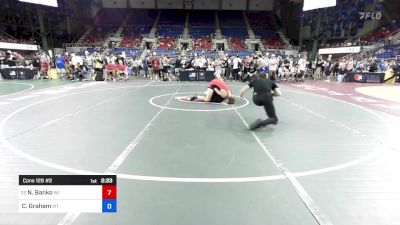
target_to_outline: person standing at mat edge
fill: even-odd
[[[253,123],[249,127],[250,130],[254,130],[262,126],[266,126],[270,124],[278,124],[278,119],[276,115],[275,110],[273,103],[273,96],[281,96],[281,92],[279,88],[276,83],[266,78],[266,73],[260,73],[258,79],[253,80],[247,85],[240,90],[240,94],[241,98],[249,89],[253,88],[253,102],[258,106],[264,106],[268,118],[264,120],[258,119]]]

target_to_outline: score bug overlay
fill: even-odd
[[[63,213],[67,212],[92,213],[112,213],[117,212],[117,179],[116,175],[19,175],[19,188],[18,192],[19,200],[19,212],[24,213]]]

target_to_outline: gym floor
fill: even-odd
[[[71,224],[78,225],[97,224],[178,225],[256,225],[260,224],[287,225],[355,225],[398,225],[400,220],[400,161],[398,137],[400,133],[400,109],[396,100],[380,96],[374,97],[356,90],[370,85],[315,82],[280,85],[284,96],[273,98],[280,124],[251,132],[246,127],[258,118],[265,118],[265,111],[251,102],[251,93],[247,93],[244,99],[238,98],[235,105],[182,102],[175,97],[204,93],[207,83],[138,81],[118,82],[73,82],[54,80],[35,80],[31,81],[0,81],[0,224],[36,224]],[[18,174],[89,174],[105,172],[118,174],[118,212],[114,214],[18,214]],[[244,83],[229,83],[237,96]],[[344,90],[351,90],[351,94],[340,94]],[[400,86],[390,86],[398,93]]]

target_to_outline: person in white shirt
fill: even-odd
[[[264,70],[265,70],[265,69],[268,65],[269,62],[266,56],[265,55],[261,57],[257,60],[257,67],[259,68],[257,68],[259,71]]]
[[[301,73],[299,69],[299,64],[295,64],[292,68],[291,66],[290,73],[290,75],[294,78],[295,82],[298,82],[299,81],[299,77]]]
[[[287,80],[290,75],[290,73],[289,69],[286,68],[284,64],[283,64],[279,67],[278,72],[278,76],[281,80],[286,81],[287,81]]]
[[[240,67],[241,61],[241,59],[239,57],[235,56],[234,57],[232,62],[232,66],[233,72],[232,71],[233,78],[235,81],[240,79],[239,74]]]
[[[199,68],[203,70],[205,70],[207,66],[207,60],[206,60],[204,55],[201,55],[199,59]]]
[[[72,65],[76,68],[79,62],[79,65],[83,65],[83,61],[82,57],[75,54],[71,54],[72,58],[71,61]]]
[[[145,77],[145,74],[143,70],[142,72],[143,68],[143,59],[139,58],[141,57],[136,57],[136,61],[135,59],[137,66],[138,64],[138,68],[137,72],[139,76],[140,75],[143,74]]]
[[[93,68],[94,63],[94,59],[92,55],[90,55],[88,51],[85,51],[85,57],[83,61],[88,73],[88,78],[92,78],[92,76],[94,72],[94,66]]]
[[[339,64],[338,76],[337,80],[338,78],[338,82],[342,82],[344,78],[345,73],[347,64],[347,62],[345,58],[342,58],[342,60]]]
[[[135,76],[139,75],[138,74],[138,68],[139,64],[138,66],[138,61],[136,57],[131,60],[132,72],[132,77]]]
[[[269,61],[269,75],[271,80],[275,80],[275,79],[277,75],[277,71],[279,63],[278,59],[276,57],[274,53],[273,55],[272,53],[271,58]]]
[[[304,56],[303,57],[299,59],[298,63],[299,67],[298,66],[300,73],[300,80],[298,81],[305,81],[303,80],[307,67],[307,60],[306,58],[308,57]]]

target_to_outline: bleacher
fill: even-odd
[[[123,48],[134,49],[139,48],[144,35],[149,34],[152,28],[155,19],[158,13],[154,10],[133,10],[130,17],[122,31],[123,39],[120,43],[119,47]]]
[[[233,50],[240,51],[248,49],[247,48],[245,43],[245,39],[241,38],[228,38],[228,42],[230,43],[232,51]]]
[[[221,26],[221,34],[226,37],[247,38],[245,37],[248,37],[248,33],[246,27],[235,27],[231,26],[229,27],[225,26]]]
[[[164,25],[184,25],[186,20],[186,12],[181,10],[163,10],[162,12],[161,10],[159,25],[163,26]]]
[[[211,37],[215,32],[215,20],[214,11],[191,11],[189,15],[189,33],[190,37],[195,38]],[[203,40],[206,41],[208,40]]]
[[[213,27],[207,26],[203,27],[199,27],[193,26],[195,27],[190,27],[189,32],[190,37],[196,38],[207,37],[211,37],[215,32],[215,28]]]
[[[158,42],[159,46],[158,47],[162,49],[176,49],[177,47],[176,38],[170,37],[160,37],[159,39],[158,37]]]
[[[125,35],[139,36],[144,35],[149,33],[152,27],[153,26],[145,25],[136,25],[134,26],[131,25],[124,27],[123,32],[124,36]]]
[[[90,33],[86,36],[85,40],[83,40],[83,43],[94,45],[102,45],[108,36],[116,32],[119,26],[112,24],[108,25],[96,25]]]
[[[168,37],[178,37],[182,35],[184,27],[183,25],[160,25],[158,28],[157,33],[159,36]]]
[[[262,38],[268,39],[274,39],[279,38],[279,36],[274,29],[270,28],[262,27],[254,27],[253,30],[254,34]]]
[[[272,16],[271,16],[266,12],[247,12],[247,16],[249,20],[249,22],[252,27],[254,34],[261,39],[262,43],[265,48],[271,49],[280,49],[284,48],[284,42],[279,36],[274,27],[274,24]]]
[[[196,55],[206,55],[204,56],[209,57],[211,58],[216,57],[218,56],[218,52],[215,50],[202,50],[196,49],[198,50],[194,50],[190,52],[190,56],[192,56],[192,57]]]
[[[385,46],[381,49],[375,53],[375,57],[379,58],[380,59],[392,59],[396,58],[397,55],[400,55],[400,45],[387,45],[389,46]]]
[[[192,39],[193,43],[193,48],[191,49],[195,50],[199,49],[206,50],[211,50],[212,44],[212,39],[209,37],[204,37],[202,38],[194,38]]]
[[[186,18],[186,14],[184,11],[180,10],[165,10],[161,12],[158,30],[157,33],[159,36],[168,37],[178,37],[182,35]]]
[[[215,18],[214,11],[191,11],[189,15],[189,22],[190,26],[210,26],[214,27],[215,25]]]
[[[343,0],[334,7],[330,7],[323,11],[322,12],[321,31],[321,35],[327,34],[329,38],[345,38],[349,36],[355,36],[359,29],[363,28],[365,20],[359,20],[359,12],[365,12],[366,6],[371,4],[374,2],[371,0],[362,0],[358,1],[350,0]],[[313,19],[316,15],[315,9],[314,10],[304,12],[303,19],[305,26],[312,25]],[[380,3],[375,4],[375,8],[379,8],[382,4]]]
[[[256,27],[263,27],[272,28],[274,27],[273,18],[266,12],[247,12],[246,14],[248,18],[250,24],[253,28]]]
[[[129,11],[128,9],[103,9],[95,16],[94,20],[94,24],[95,26],[102,25],[114,25],[119,26],[126,17],[128,15]]]
[[[123,40],[120,42],[119,47],[126,48],[139,48],[142,40],[143,38],[143,36],[139,36],[127,35],[128,36],[124,36]]]
[[[129,19],[127,23],[128,26],[137,25],[141,25],[152,26],[154,23],[155,19],[157,16],[157,11],[155,10],[133,10]]]
[[[262,41],[262,43],[265,48],[278,49],[283,49],[285,45],[283,41],[281,40],[283,39],[277,38],[263,38]]]
[[[220,26],[226,26],[245,27],[245,25],[244,20],[242,15],[242,11],[222,11],[218,12],[218,17]]]
[[[225,53],[229,55],[227,56],[237,56],[243,58],[249,55],[250,55],[250,56],[254,54],[254,52],[253,51],[245,50],[240,51],[232,50],[226,50]]]
[[[116,55],[119,54],[123,54],[121,53],[125,52],[126,57],[139,57],[141,53],[140,49],[134,48],[123,48],[119,47],[121,48],[114,48],[112,52],[112,53]]]
[[[388,25],[383,27],[381,27],[379,28],[367,35],[360,39],[363,41],[366,42],[372,42],[379,41],[395,34],[399,32],[400,32],[400,24],[398,23],[392,23]]]
[[[154,50],[158,56],[166,56],[175,58],[177,56],[177,52],[176,50],[166,49],[159,48]]]
[[[102,9],[94,18],[93,25],[94,25],[92,30],[86,37],[83,41],[83,43],[94,45],[102,45],[108,36],[114,34],[128,14],[130,10],[126,9]]]
[[[248,35],[247,29],[243,19],[242,12],[240,11],[221,11],[223,12],[218,12],[218,16],[221,32],[222,35],[227,37],[246,38]]]

